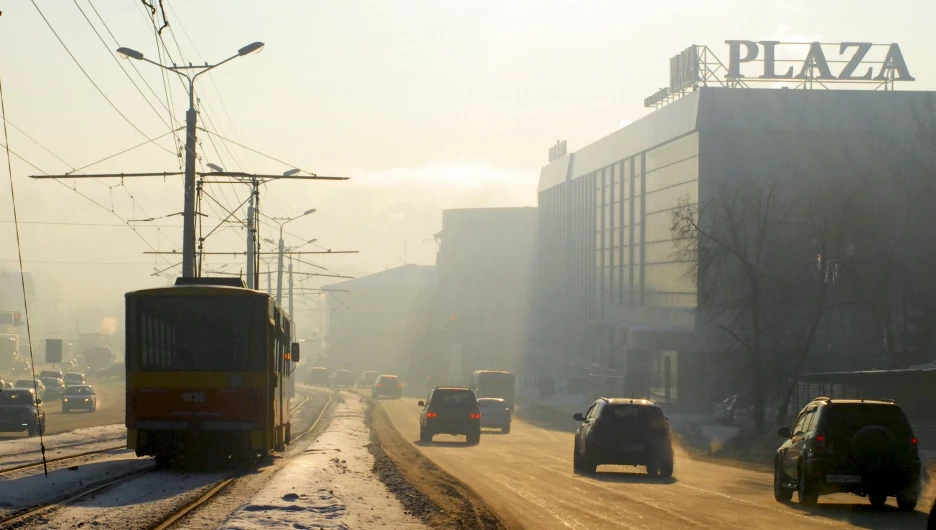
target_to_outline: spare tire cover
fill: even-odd
[[[893,469],[898,459],[898,448],[895,436],[887,429],[881,426],[867,426],[857,431],[851,440],[849,456],[852,463],[865,472],[885,472]]]

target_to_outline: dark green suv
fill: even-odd
[[[470,388],[452,387],[436,387],[430,393],[426,401],[419,401],[418,405],[423,408],[420,417],[420,441],[424,443],[430,443],[436,434],[465,435],[468,444],[472,445],[480,443],[481,427],[481,413],[475,393]]]
[[[667,479],[673,475],[673,452],[668,421],[663,412],[651,399],[601,398],[594,402],[585,414],[577,413],[572,418],[582,423],[575,435],[573,458],[573,470],[577,473],[595,473],[599,464],[646,466],[647,474],[652,476],[658,473]]]
[[[787,439],[776,452],[774,486],[776,500],[785,503],[791,500],[794,491],[798,492],[798,501],[803,504],[816,504],[819,495],[845,492],[868,497],[873,506],[885,505],[888,496],[895,496],[900,510],[915,510],[920,492],[920,462],[917,439],[901,408],[891,400],[849,400],[820,397],[808,404],[799,415],[793,427],[781,427],[778,434]]]

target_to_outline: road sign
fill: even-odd
[[[46,348],[45,359],[46,363],[62,363],[62,349],[63,344],[61,339],[46,339]]]

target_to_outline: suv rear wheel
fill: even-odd
[[[818,501],[818,492],[814,483],[806,477],[805,464],[801,463],[799,467],[797,490],[799,503],[805,505],[815,505]]]
[[[584,471],[584,467],[583,458],[579,452],[578,444],[576,443],[574,447],[573,454],[573,471],[577,474],[582,474]]]
[[[594,474],[597,472],[597,468],[598,464],[593,457],[588,454],[587,448],[583,455],[582,460],[582,469],[583,473],[588,474]]]
[[[432,435],[433,434],[429,433],[424,427],[420,429],[420,441],[423,443],[431,443],[432,439]]]
[[[870,502],[872,506],[876,507],[880,507],[885,505],[887,500],[887,495],[879,493],[872,493],[868,495],[868,497]]]
[[[481,434],[479,428],[478,431],[466,435],[466,442],[470,445],[476,445],[480,443]]]

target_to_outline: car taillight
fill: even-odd
[[[438,414],[434,412],[427,412],[427,418],[434,418],[438,417]]]
[[[919,454],[918,439],[914,436],[912,436],[910,440],[910,446],[911,454],[915,456],[918,456]]]
[[[383,385],[379,383],[375,385],[378,387],[380,387]]]
[[[826,447],[826,439],[823,433],[817,433],[813,438],[811,445],[811,449],[814,451],[825,451]]]
[[[402,386],[402,385],[398,383],[397,386],[399,388],[403,387]]]
[[[471,419],[479,419],[481,418],[481,414],[479,413],[471,413]]]

